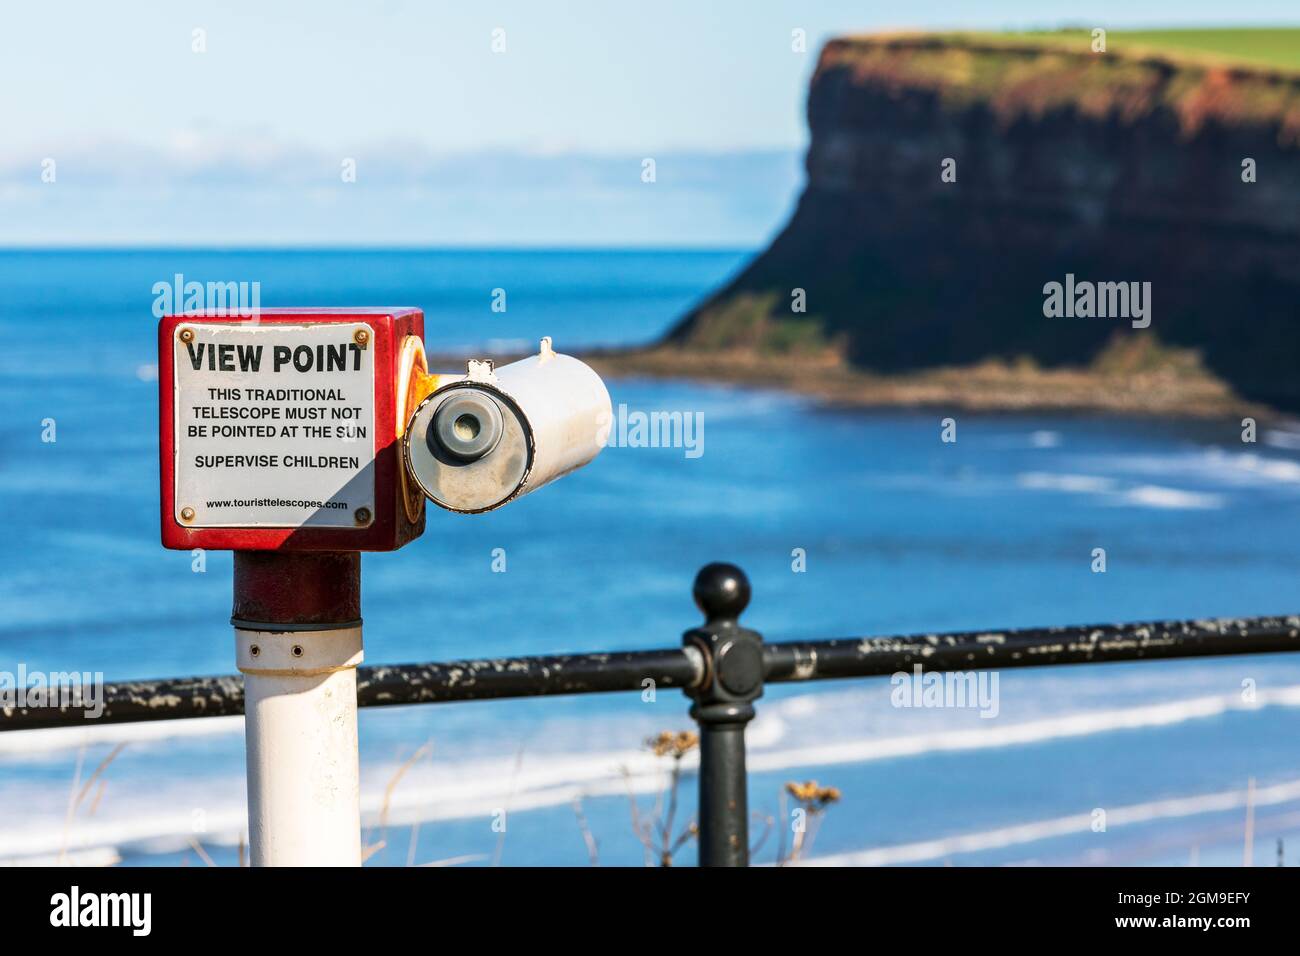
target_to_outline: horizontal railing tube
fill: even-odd
[[[911,669],[918,664],[928,671],[951,671],[1300,651],[1300,616],[1292,616],[1046,628],[780,643],[766,645],[767,682],[780,682],[889,675]]]
[[[244,709],[244,686],[242,674],[230,675],[105,683],[99,704],[103,707],[102,714],[93,718],[81,707],[52,707],[0,708],[0,731],[39,729],[58,727],[92,727],[105,724],[243,715]]]
[[[656,690],[691,687],[703,677],[703,662],[698,651],[674,648],[658,650],[491,659],[419,664],[365,666],[357,669],[358,707],[367,707],[640,690],[653,686]],[[120,682],[104,684],[102,714],[93,720],[85,717],[82,709],[44,707],[0,708],[0,731],[238,715],[244,714],[244,685],[242,675]]]
[[[657,650],[509,658],[361,668],[359,672],[358,696],[361,707],[575,694],[690,687],[703,677],[703,662],[698,653],[686,653],[680,648]]]
[[[926,670],[945,671],[1300,651],[1300,616],[1290,616],[954,633],[903,637],[856,638],[763,644],[766,683],[890,675],[919,663]],[[554,695],[643,690],[651,679],[658,689],[695,687],[702,677],[702,659],[690,649],[671,648],[659,650],[496,659],[442,663],[373,666],[358,668],[358,706],[365,707]],[[243,678],[234,675],[108,683],[104,687],[102,717],[86,720],[81,709],[42,707],[0,707],[0,731],[235,715],[244,713]]]

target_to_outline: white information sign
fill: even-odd
[[[373,331],[364,323],[250,325],[185,323],[174,336],[175,509],[178,522],[189,527],[361,527],[373,520],[375,447]]]

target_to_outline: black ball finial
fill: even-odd
[[[750,584],[744,572],[737,566],[727,563],[715,562],[704,566],[698,573],[694,583],[693,594],[696,604],[705,615],[708,622],[737,619],[747,606],[751,596]]]

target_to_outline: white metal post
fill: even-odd
[[[362,659],[361,626],[315,631],[265,631],[236,629],[237,664],[245,679],[245,704],[249,837],[253,866],[359,866],[361,862],[356,670]]]

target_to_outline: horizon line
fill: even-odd
[[[292,252],[315,253],[346,252],[424,252],[571,253],[747,253],[761,251],[763,244],[747,246],[733,245],[599,244],[584,245],[574,244],[493,244],[471,243],[460,245],[432,244],[386,244],[378,243],[340,244],[162,244],[110,243],[106,244],[60,243],[14,244],[0,243],[0,254],[17,253],[65,253],[88,252],[106,253],[161,252],[260,252],[273,253]]]

